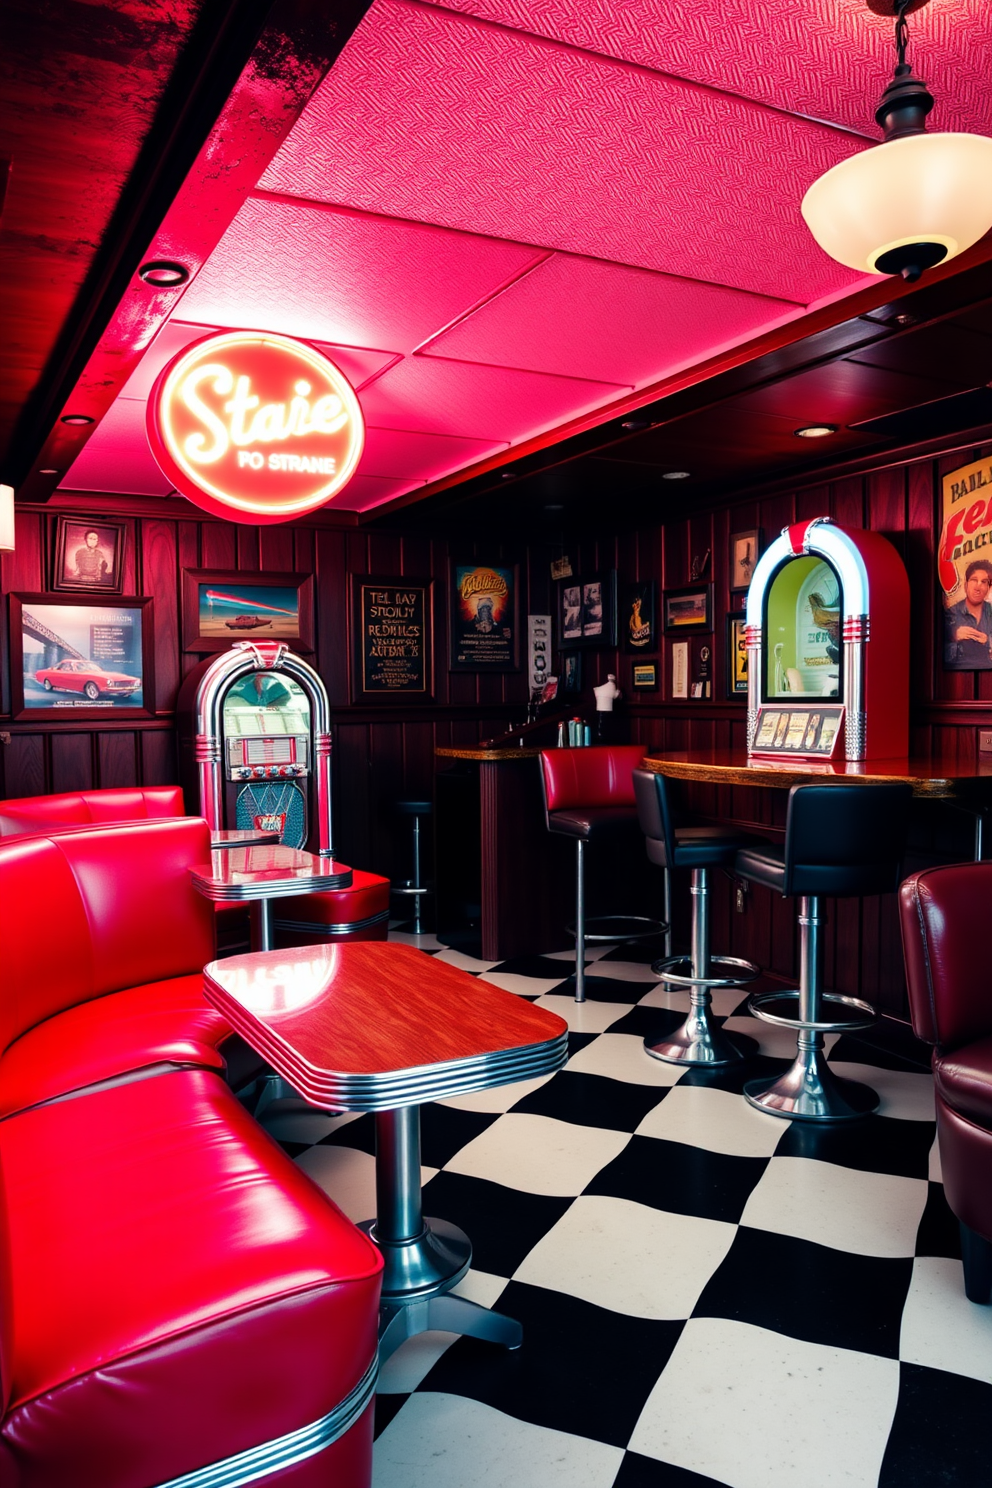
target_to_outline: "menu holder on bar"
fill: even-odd
[[[763,705],[759,710],[751,754],[828,760],[843,752],[845,705],[808,702],[803,706]]]

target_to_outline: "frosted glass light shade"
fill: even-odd
[[[8,485],[0,485],[0,552],[13,552],[15,548],[14,488]]]
[[[920,241],[946,246],[945,261],[968,248],[992,228],[992,137],[950,132],[911,135],[871,147],[839,163],[814,182],[802,200],[801,211],[817,243],[834,259],[857,271],[878,273],[877,260],[887,251]]]

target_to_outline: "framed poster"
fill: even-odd
[[[582,652],[574,651],[562,653],[560,666],[561,690],[564,695],[574,696],[580,694],[582,690]]]
[[[688,699],[689,641],[675,641],[671,646],[672,680],[671,698],[678,700]]]
[[[712,626],[713,585],[699,583],[664,591],[664,630],[669,634],[700,632],[711,632]]]
[[[126,530],[126,522],[100,519],[89,520],[67,515],[59,515],[56,520],[55,553],[52,576],[52,588],[57,591],[120,594],[123,587],[123,564]]]
[[[459,564],[452,562],[450,573],[450,646],[449,669],[453,671],[506,672],[519,670],[518,567],[514,564],[489,565],[478,563]]]
[[[942,477],[942,527],[936,555],[942,604],[940,645],[945,669],[960,671],[992,670],[992,516],[987,496],[992,485],[992,459],[988,457],[952,471]]]
[[[726,620],[727,626],[726,643],[727,647],[726,676],[726,691],[728,698],[747,695],[748,683],[747,649],[745,638],[745,614],[727,614]]]
[[[632,685],[635,690],[656,690],[658,685],[657,666],[656,662],[642,663],[635,662],[632,666]]]
[[[147,598],[82,598],[51,594],[10,595],[12,713],[15,718],[105,720],[109,717],[130,719],[154,716],[152,628],[152,600]]]
[[[433,701],[432,603],[433,585],[430,579],[352,575],[352,695],[354,701]]]
[[[761,550],[761,529],[753,529],[734,534],[730,538],[729,565],[730,579],[729,588],[732,593],[746,592],[749,587],[752,575]]]
[[[615,647],[617,643],[617,593],[616,572],[611,570],[586,575],[563,582],[559,592],[558,615],[558,639],[559,649],[603,647]]]
[[[657,649],[656,586],[653,581],[640,581],[621,585],[620,624],[624,649],[632,653],[649,654]]]
[[[293,573],[253,573],[194,569],[183,571],[183,644],[186,651],[207,653],[225,650],[235,641],[250,639],[286,641],[296,651],[313,651],[313,575]]]

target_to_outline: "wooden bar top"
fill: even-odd
[[[521,747],[491,748],[470,748],[436,747],[434,756],[441,758],[475,761],[485,761],[504,762],[537,757],[542,753],[542,749]]]
[[[934,799],[960,799],[989,791],[992,786],[992,756],[974,766],[962,766],[939,759],[918,758],[853,762],[750,758],[741,750],[713,749],[667,752],[663,755],[646,755],[643,766],[667,777],[700,783],[788,789],[795,785],[820,780],[873,783],[894,782],[910,783],[916,796]]]

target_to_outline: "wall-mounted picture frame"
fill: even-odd
[[[619,626],[624,650],[634,654],[650,654],[657,648],[656,585],[653,580],[623,583],[620,588]]]
[[[562,694],[568,696],[574,696],[580,694],[582,690],[582,654],[578,651],[570,651],[561,654],[559,674]]]
[[[731,535],[729,547],[729,571],[730,577],[729,588],[731,593],[745,593],[749,587],[755,566],[761,551],[762,533],[760,528],[737,533]]]
[[[58,593],[12,594],[10,598],[11,692],[13,718],[43,721],[134,719],[154,717],[152,599],[139,597],[72,597]]]
[[[124,521],[84,518],[60,513],[56,518],[52,580],[52,590],[116,595],[122,593],[124,555],[127,525]]]
[[[689,695],[689,640],[674,641],[670,646],[671,658],[671,696],[673,700],[687,700]]]
[[[353,702],[400,703],[433,702],[433,582],[427,578],[365,575],[353,574],[351,579],[352,647],[351,689]]]
[[[698,583],[664,591],[664,627],[666,634],[703,633],[712,631],[713,595],[713,585]]]
[[[728,698],[746,696],[748,691],[748,664],[745,631],[746,618],[745,613],[728,613],[726,620],[726,693]]]
[[[605,570],[563,581],[559,590],[558,603],[558,649],[606,647],[615,647],[617,643],[617,586],[615,570]]]
[[[313,577],[307,573],[246,573],[239,571],[189,569],[183,571],[183,647],[188,652],[210,653],[228,649],[234,641],[255,639],[283,641],[296,651],[309,652],[313,651]]]
[[[503,673],[520,670],[519,569],[516,563],[455,562],[450,563],[449,584],[449,670],[459,672]]]
[[[632,686],[634,690],[653,691],[657,690],[658,684],[658,670],[656,662],[636,662],[632,663]]]

